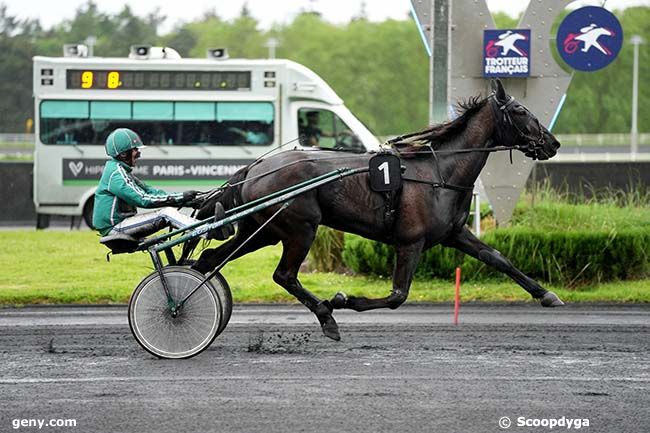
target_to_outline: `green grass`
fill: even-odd
[[[141,253],[111,256],[111,262],[106,262],[106,249],[98,243],[98,236],[89,231],[0,231],[2,273],[0,279],[0,305],[13,305],[44,303],[127,303],[132,291],[142,278],[153,271],[148,255]],[[280,256],[281,248],[276,246],[264,249],[228,264],[223,272],[232,289],[235,302],[295,302],[294,298],[273,282],[271,276]],[[327,273],[305,273],[300,276],[302,284],[320,297],[329,298],[341,289],[348,294],[381,297],[388,295],[392,286],[390,279]],[[567,301],[638,302],[650,302],[650,280],[620,282],[582,287],[578,290],[568,290],[558,287],[548,287]],[[462,301],[530,301],[530,297],[515,282],[490,281],[462,284]],[[411,290],[409,301],[450,302],[453,298],[453,276],[446,280],[415,280]]]
[[[516,211],[513,217],[513,226],[525,226],[552,231],[583,230],[601,230],[608,231],[615,228],[620,229],[639,227],[650,227],[650,207],[630,207],[624,208],[611,204],[597,204],[599,203],[577,205],[562,203],[555,203],[543,202],[538,204],[533,208],[526,206],[517,207]]]
[[[0,142],[0,149],[16,149],[29,150],[33,150],[35,146],[34,142]]]

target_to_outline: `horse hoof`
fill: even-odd
[[[331,306],[335,309],[341,309],[346,307],[347,306],[348,298],[346,294],[342,292],[338,292],[330,301]]]
[[[336,341],[340,341],[340,336],[337,323],[331,314],[333,307],[329,301],[326,300],[319,303],[315,311],[314,311],[321,325],[322,330],[325,336],[332,339]]]
[[[341,337],[339,331],[338,326],[334,318],[330,316],[322,325],[323,334],[327,337],[336,341],[340,341]]]
[[[545,293],[545,294],[541,299],[541,305],[544,307],[556,307],[565,306],[564,302],[560,300],[560,299],[557,295],[550,291],[549,291]]]

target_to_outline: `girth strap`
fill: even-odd
[[[389,191],[384,193],[384,221],[388,237],[392,239],[394,231],[393,230],[395,223],[397,215],[397,208],[401,194],[401,188],[395,191]]]
[[[403,177],[403,180],[417,183],[421,183],[430,185],[434,188],[442,188],[449,189],[461,192],[469,192],[474,190],[474,185],[469,186],[465,186],[452,184],[445,182],[437,182],[421,179],[415,179],[411,178]]]

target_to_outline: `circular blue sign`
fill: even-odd
[[[557,48],[563,60],[572,68],[582,71],[594,71],[603,68],[611,63],[617,56],[622,46],[623,40],[623,32],[619,21],[612,13],[601,7],[587,6],[571,12],[562,22],[559,27],[556,38]]]

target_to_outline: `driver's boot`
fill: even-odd
[[[225,240],[235,234],[235,229],[232,223],[227,225],[216,228],[208,231],[207,235],[207,239]],[[214,222],[219,221],[223,219],[225,215],[225,210],[223,206],[220,202],[215,202],[215,217]]]

